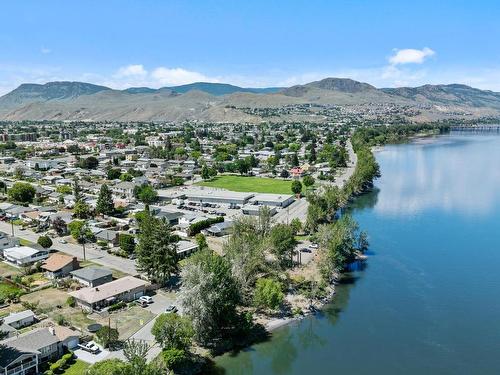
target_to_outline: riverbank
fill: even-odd
[[[333,302],[324,308],[320,316],[302,320],[274,332],[271,339],[236,355],[229,355],[217,360],[217,365],[225,375],[286,375],[343,373],[432,374],[440,373],[461,374],[469,373],[494,374],[500,370],[500,361],[493,354],[500,349],[500,332],[496,328],[500,302],[492,296],[499,285],[499,274],[495,271],[500,261],[496,228],[500,217],[500,199],[498,167],[495,162],[500,156],[500,136],[450,136],[444,135],[430,145],[412,144],[389,145],[377,157],[383,176],[376,182],[374,191],[356,200],[351,211],[355,219],[371,234],[370,259],[366,270],[354,270],[344,276],[345,280],[338,285]],[[466,269],[479,272],[459,272]],[[471,248],[477,256],[471,257]],[[364,353],[361,361],[358,353]]]

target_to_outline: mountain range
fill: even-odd
[[[244,88],[228,84],[199,82],[185,85],[155,89],[146,87],[135,87],[122,90],[81,82],[51,82],[44,84],[23,84],[0,98],[0,120],[82,120],[141,121],[182,121],[189,120],[219,122],[250,122],[287,120],[298,121],[323,121],[331,115],[320,110],[327,108],[344,108],[348,113],[368,118],[384,115],[408,117],[413,121],[424,121],[448,118],[477,118],[485,116],[500,116],[500,93],[487,90],[482,90],[459,84],[441,85],[426,85],[418,87],[378,88],[366,83],[344,78],[326,78],[308,84],[289,87]]]

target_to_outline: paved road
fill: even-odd
[[[275,222],[284,223],[288,223],[295,218],[299,218],[303,222],[305,222],[307,218],[308,205],[309,205],[305,197],[294,202],[287,208],[279,211],[274,218]],[[351,177],[354,172],[357,162],[357,156],[354,152],[350,140],[346,143],[346,147],[349,156],[349,160],[347,168],[342,169],[340,175],[336,177],[334,182],[329,182],[317,180],[317,184],[324,186],[333,185],[342,188],[347,180]]]
[[[135,263],[135,261],[109,254],[105,251],[96,248],[88,244],[86,246],[86,259],[106,267],[111,268],[133,275],[137,274]],[[54,239],[52,248],[76,257],[83,259],[83,251],[82,246],[68,243],[64,244],[57,241],[60,239]],[[16,237],[24,239],[34,243],[36,243],[40,235],[28,229],[24,230],[20,230],[20,227],[16,226],[14,228],[14,233]],[[10,234],[12,233],[12,227],[10,223],[0,221],[0,231]]]
[[[275,215],[274,220],[275,222],[288,224],[295,218],[299,218],[303,223],[307,217],[307,213],[308,203],[306,198],[301,198],[296,200],[286,208],[281,210]]]

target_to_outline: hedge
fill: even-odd
[[[214,224],[224,222],[224,217],[218,217],[214,218],[211,218],[201,221],[195,223],[190,225],[187,231],[189,236],[193,236],[199,233],[203,230],[209,227]]]

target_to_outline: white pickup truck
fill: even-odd
[[[100,352],[100,348],[99,347],[94,341],[91,341],[85,344],[79,344],[78,346],[82,349],[93,354],[97,354]]]

